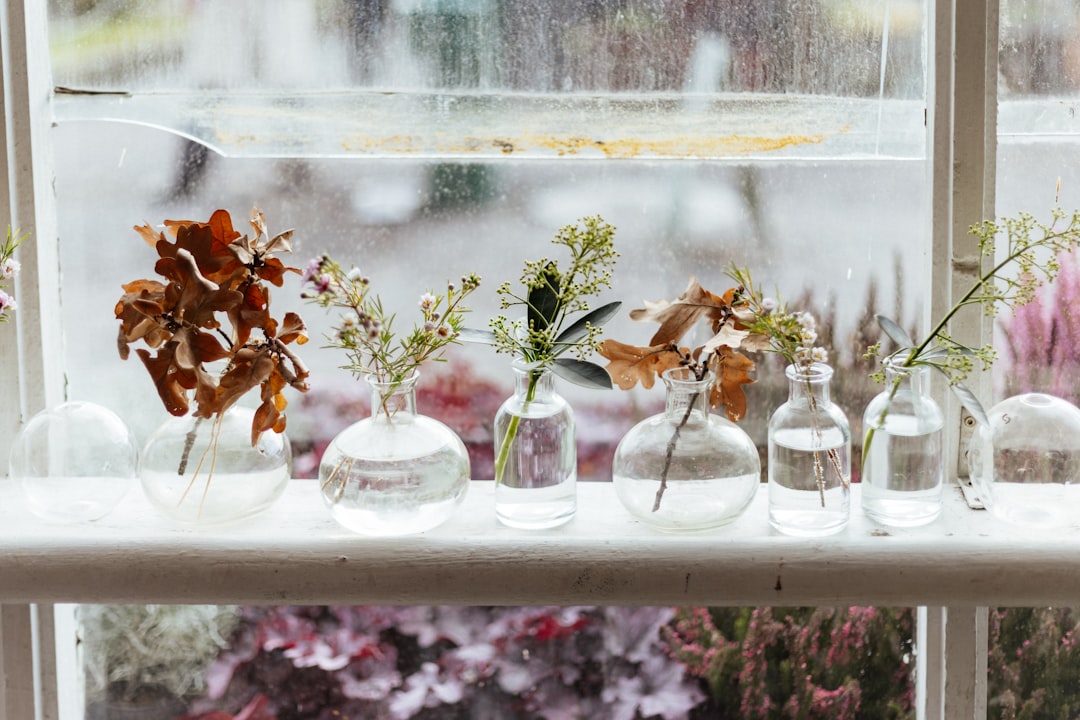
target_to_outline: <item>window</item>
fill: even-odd
[[[119,399],[106,393],[138,371],[111,361],[110,333],[95,332],[110,318],[115,273],[124,281],[131,272],[97,247],[137,247],[129,226],[226,207],[240,211],[269,194],[280,197],[272,223],[295,226],[306,236],[303,252],[363,250],[389,266],[401,249],[430,249],[432,272],[465,258],[493,284],[514,276],[524,248],[542,247],[554,228],[584,212],[602,212],[619,227],[624,253],[615,294],[627,301],[670,296],[690,273],[721,258],[747,262],[794,297],[806,287],[825,308],[835,304],[840,335],[850,334],[862,315],[870,276],[878,273],[879,308],[892,310],[897,264],[908,287],[902,312],[915,323],[928,308],[914,303],[933,273],[936,304],[950,274],[949,229],[961,255],[963,227],[992,210],[982,173],[964,174],[971,165],[992,164],[993,112],[988,115],[984,29],[997,25],[996,4],[951,7],[902,2],[819,2],[788,14],[760,5],[731,15],[710,14],[700,3],[615,3],[560,10],[560,4],[540,3],[506,13],[493,3],[418,2],[351,6],[358,15],[335,15],[326,2],[314,16],[300,3],[282,2],[250,19],[245,4],[135,3],[50,3],[50,12],[8,0],[4,49],[13,222],[35,233],[17,329],[0,327],[0,361],[18,370],[0,386],[4,399],[18,397],[24,414],[60,398],[66,370],[72,395],[119,407],[138,428],[151,425],[135,411],[153,405],[152,394]],[[976,677],[977,612],[958,611],[929,648],[973,646],[957,667]],[[204,63],[198,81],[180,67],[193,46],[211,48],[219,62]],[[57,46],[54,83],[67,89],[52,96],[42,62],[46,27]],[[26,665],[4,632],[4,659],[9,691]],[[233,159],[208,156],[160,126],[212,143]],[[500,368],[499,360],[466,350],[460,354],[489,378]],[[78,62],[79,52],[99,53],[120,51],[113,66],[91,67]],[[3,611],[12,628],[29,626],[30,611],[18,606]],[[957,63],[924,69],[922,56],[949,58],[955,28]],[[468,240],[490,237],[493,251],[474,256]],[[1054,44],[1039,41],[1034,55],[1049,68]],[[6,429],[17,427],[18,412],[6,402],[0,415]],[[57,236],[63,269],[63,315],[58,307]],[[49,184],[55,172],[58,233],[53,230]],[[779,27],[768,43],[755,33],[779,16]],[[10,716],[27,695],[8,692],[4,699]],[[114,42],[110,32],[138,27],[132,41]],[[626,321],[609,329],[616,337],[641,332]],[[387,91],[381,74],[394,72],[401,90]],[[1070,48],[1062,41],[1055,62],[1067,68]],[[118,133],[105,117],[137,123]],[[1054,114],[1036,114],[1048,132],[1054,132]],[[1011,108],[997,108],[1007,138]],[[304,193],[327,201],[317,213]],[[223,13],[198,28],[201,12]],[[1025,75],[1002,63],[1005,80]],[[678,14],[682,24],[673,30],[664,13]],[[313,79],[302,75],[307,67],[327,68]],[[955,69],[957,97],[945,89]]]

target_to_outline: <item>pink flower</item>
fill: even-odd
[[[14,298],[3,290],[0,290],[0,315],[2,315],[9,311],[17,310],[17,305]]]

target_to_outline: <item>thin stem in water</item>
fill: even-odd
[[[685,426],[692,414],[693,409],[701,392],[696,392],[691,395],[688,404],[681,420],[674,430],[666,448],[665,461],[661,474],[660,483],[654,502],[652,512],[656,512],[659,510],[663,495],[666,489],[667,478],[673,458],[674,451],[681,433],[682,428]]]
[[[494,463],[496,485],[502,482],[506,465],[508,461],[511,447],[516,437],[521,416],[517,413],[511,413],[511,418],[506,433],[501,442],[498,454]],[[525,398],[521,409],[522,413],[527,411],[529,403],[535,399],[536,389],[542,373],[540,370],[530,370],[528,375],[529,379]]]

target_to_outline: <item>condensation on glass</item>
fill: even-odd
[[[519,277],[523,259],[554,255],[553,232],[585,215],[600,214],[615,226],[619,260],[610,297],[628,311],[646,300],[675,297],[692,274],[718,294],[729,286],[722,269],[731,261],[750,267],[756,280],[794,306],[814,312],[837,374],[836,399],[854,419],[876,392],[861,354],[872,340],[875,310],[917,326],[929,235],[926,183],[926,1],[920,0],[822,0],[812,3],[680,0],[502,1],[491,0],[50,0],[50,30],[56,98],[56,179],[64,269],[64,318],[71,395],[112,407],[135,429],[154,427],[164,416],[152,384],[136,361],[119,361],[110,322],[122,281],[151,276],[156,256],[130,228],[169,219],[205,220],[219,206],[242,218],[253,204],[262,209],[273,232],[294,226],[295,266],[323,251],[361,267],[405,328],[422,292],[470,271],[484,277],[468,323],[481,327],[498,311],[494,288]],[[592,609],[509,613],[500,620],[557,639],[571,629],[622,658],[607,667],[610,697],[637,703],[642,716],[706,701],[692,690],[665,696],[666,705],[639,704],[685,682],[666,654],[645,654],[671,616]],[[321,446],[366,413],[364,392],[318,340],[334,320],[299,299],[299,282],[272,291],[274,307],[303,313],[314,340],[299,350],[313,370],[310,394],[290,397],[288,429],[299,475],[315,474]],[[510,363],[482,346],[455,348],[448,364],[425,371],[417,409],[454,427],[469,449],[476,478],[492,477],[492,418],[512,386]],[[579,479],[606,480],[617,441],[636,421],[660,411],[663,393],[563,389],[577,416]],[[743,427],[763,447],[768,416],[787,397],[782,365],[761,359]],[[561,669],[596,668],[514,645],[528,669],[508,667],[505,690]],[[417,697],[457,690],[420,656],[404,677]],[[643,345],[652,333],[623,314],[605,328],[608,336]],[[486,653],[486,641],[464,642],[491,623],[447,617],[465,646]],[[353,650],[318,646],[296,655],[328,663]],[[252,624],[289,629],[290,619],[249,608]],[[400,633],[426,634],[435,620],[425,614],[397,627]],[[907,638],[887,663],[895,668],[912,661]],[[375,685],[349,685],[349,692],[389,692]],[[831,623],[807,612],[800,622]],[[602,615],[608,624],[577,627]],[[263,660],[284,663],[283,650]]]
[[[918,158],[924,154],[924,0],[829,0],[813,3],[671,0],[610,0],[585,3],[540,1],[501,3],[494,0],[361,0],[313,3],[302,0],[165,1],[161,2],[54,0],[51,29],[56,83],[75,93],[88,90],[122,95],[66,94],[57,99],[60,118],[111,116],[183,130],[224,152],[237,155],[432,156],[543,158],[821,158],[852,154]]]

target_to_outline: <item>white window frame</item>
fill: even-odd
[[[54,603],[88,601],[429,602],[646,604],[650,603],[769,604],[777,599],[761,587],[769,577],[784,583],[783,604],[919,603],[919,718],[986,718],[986,605],[1039,604],[1080,596],[1069,542],[1044,562],[1033,543],[1008,556],[1004,542],[985,538],[985,518],[952,497],[942,531],[881,538],[857,521],[845,535],[814,542],[777,537],[746,519],[730,531],[699,539],[645,536],[632,522],[594,513],[595,526],[576,521],[577,530],[530,535],[499,528],[483,512],[490,488],[477,482],[462,518],[443,531],[408,541],[344,540],[314,514],[283,535],[277,528],[193,536],[154,528],[136,504],[93,535],[79,530],[49,528],[9,512],[0,535],[0,720],[76,720],[78,710],[60,710],[56,686],[70,681],[74,648],[55,654],[54,635],[71,634],[70,613]],[[0,327],[0,459],[24,418],[64,399],[56,210],[52,188],[51,103],[46,7],[44,0],[0,0],[1,120],[6,141],[0,148],[9,173],[0,180],[0,196],[7,198],[8,222],[35,238],[22,249],[18,321]],[[996,137],[998,0],[931,0],[928,34],[930,64],[927,144],[930,154],[932,313],[939,316],[957,290],[971,283],[961,269],[978,250],[966,227],[993,214]],[[961,410],[948,398],[951,466],[957,468]],[[990,332],[982,319],[952,328],[954,335],[976,345]],[[582,504],[614,501],[609,488],[589,488]],[[316,512],[317,505],[297,496],[290,513]],[[16,494],[6,485],[0,493],[0,505],[17,505]],[[543,582],[525,582],[531,572],[543,572]]]

